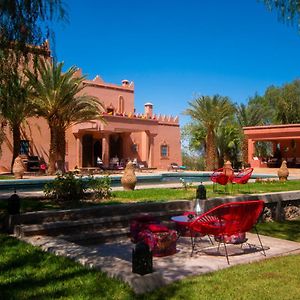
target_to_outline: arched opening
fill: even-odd
[[[100,157],[102,160],[102,141],[97,140],[94,144],[93,159],[94,166],[97,166],[97,157]]]
[[[110,155],[110,158],[114,158],[116,157],[119,159],[123,158],[123,152],[122,150],[123,146],[123,142],[122,138],[119,134],[115,134],[110,136],[110,141],[109,145],[110,149],[109,151]]]
[[[119,96],[118,111],[120,113],[124,113],[124,98],[121,96]]]
[[[93,150],[93,136],[90,134],[84,134],[82,138],[82,167],[92,167],[93,165],[93,158],[92,154]]]

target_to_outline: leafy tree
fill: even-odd
[[[237,166],[239,161],[239,153],[241,137],[241,133],[240,129],[234,120],[230,120],[230,122],[227,122],[218,128],[216,136],[216,143],[218,151],[218,165],[219,167],[223,166],[225,161],[230,160],[233,166]]]
[[[273,9],[277,10],[278,14],[280,20],[289,24],[294,25],[294,21],[296,18],[297,22],[296,22],[298,26],[300,22],[300,1],[298,0],[260,0],[263,1],[269,10],[273,10]]]
[[[14,42],[14,46],[20,50],[26,51],[26,45],[36,45],[41,43],[46,38],[48,38],[51,31],[51,25],[52,21],[63,20],[67,20],[67,14],[62,0],[0,0],[0,11],[1,45],[0,43],[1,48],[6,48],[9,42]]]
[[[199,128],[203,128],[206,134],[205,139],[205,150],[206,166],[206,170],[211,170],[215,169],[218,163],[217,148],[216,141],[216,137],[217,131],[229,117],[231,117],[234,111],[234,106],[228,97],[223,97],[219,95],[215,95],[211,97],[209,96],[201,96],[193,101],[188,103],[190,107],[183,113],[190,116]]]
[[[25,73],[28,78],[30,83],[33,88],[34,95],[33,99],[35,104],[35,113],[47,120],[50,130],[50,142],[49,165],[48,171],[50,175],[55,173],[55,162],[59,164],[58,168],[64,171],[65,159],[65,148],[66,144],[65,135],[67,129],[74,124],[94,119],[102,120],[101,113],[103,107],[97,98],[82,94],[83,84],[84,77],[73,76],[76,71],[76,67],[71,67],[64,74],[62,71],[63,63],[56,63],[45,61],[41,61],[37,68],[37,72],[27,70]]]
[[[270,107],[274,107],[274,123],[285,124],[294,124],[300,122],[300,80],[296,80],[291,83],[286,84],[281,87],[276,87],[272,86],[267,89],[264,96],[267,102]]]
[[[24,76],[20,76],[19,72],[14,72],[13,69],[10,75],[10,80],[4,84],[0,85],[0,111],[2,116],[8,123],[13,135],[13,155],[12,159],[11,166],[12,167],[14,160],[19,154],[20,149],[21,133],[20,128],[22,123],[26,118],[32,114],[32,104],[29,98],[30,93],[30,89],[28,83],[25,79]]]
[[[273,112],[266,104],[264,98],[260,96],[256,95],[254,97],[249,99],[248,105],[242,104],[236,106],[236,117],[241,130],[241,138],[242,140],[241,145],[242,155],[242,159],[244,163],[248,163],[248,143],[246,138],[243,134],[242,127],[257,126],[267,124],[272,117]]]

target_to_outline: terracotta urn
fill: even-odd
[[[229,181],[231,181],[232,178],[234,173],[231,162],[229,160],[225,162],[223,168],[223,173],[229,177]]]
[[[17,158],[16,156],[13,166],[13,173],[15,178],[18,179],[22,179],[24,174],[25,168],[22,158],[19,155]]]
[[[277,173],[280,181],[286,181],[289,175],[289,172],[287,166],[287,162],[284,160],[283,160],[280,168],[279,168]]]
[[[134,164],[130,161],[129,161],[126,166],[124,173],[121,179],[122,187],[123,185],[124,190],[134,190],[137,180],[137,178],[135,174]]]

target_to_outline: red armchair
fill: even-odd
[[[249,180],[250,179],[253,172],[253,168],[247,168],[241,171],[237,174],[232,177],[231,181],[233,185],[236,184],[240,185],[245,184],[247,184]],[[250,192],[250,189],[249,190]]]
[[[223,172],[224,170],[224,168],[221,168],[216,170],[212,173],[210,178],[213,183],[213,190],[215,193],[216,189],[217,188],[215,188],[217,184],[225,186],[225,190],[226,192],[226,188],[228,181],[229,183],[230,178]]]
[[[232,202],[223,204],[212,209],[196,218],[190,225],[191,232],[206,235],[213,235],[216,241],[224,245],[226,258],[229,265],[228,251],[227,251],[226,244],[230,243],[237,244],[244,244],[247,240],[245,234],[253,228],[255,229],[263,254],[266,255],[258,232],[255,226],[264,208],[264,200],[253,200],[255,201]],[[193,238],[197,234],[192,234],[192,250],[191,257],[195,248],[195,238]]]

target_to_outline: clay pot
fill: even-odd
[[[277,173],[280,181],[286,181],[288,176],[289,176],[289,172],[287,166],[287,162],[284,160],[283,159],[281,166],[278,171]]]
[[[228,161],[224,163],[223,169],[223,173],[227,176],[229,177],[229,181],[231,181],[232,178],[234,173],[231,162],[228,159]]]
[[[16,179],[22,179],[24,174],[25,167],[22,159],[19,155],[17,158],[16,156],[13,166],[13,173]]]
[[[134,190],[137,180],[137,178],[135,174],[135,169],[133,163],[130,161],[129,161],[125,168],[124,173],[121,179],[122,187],[123,185],[124,190]]]

